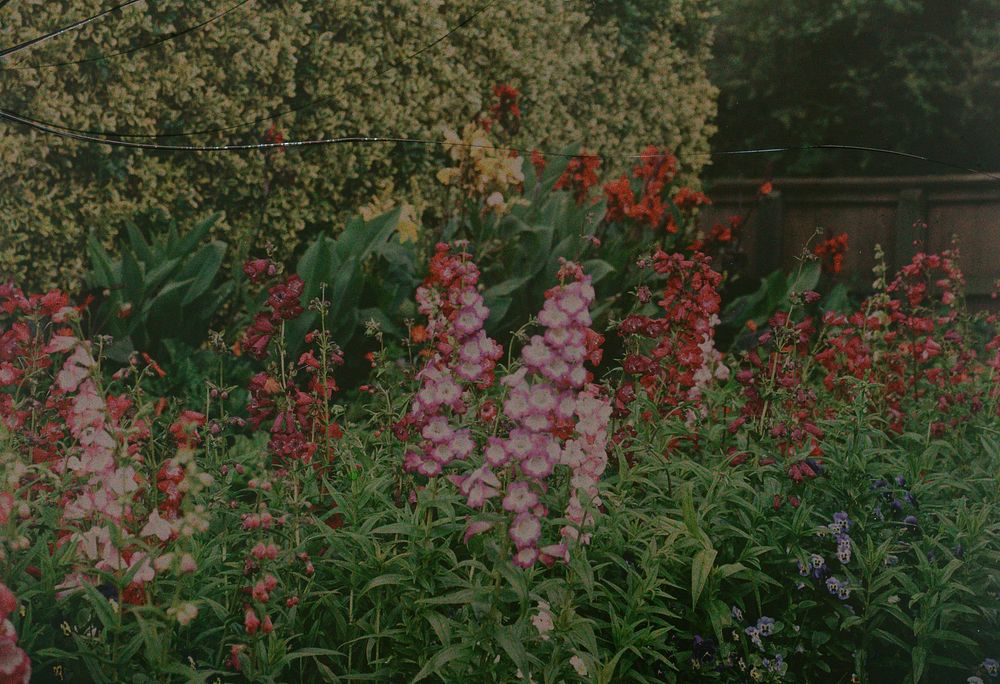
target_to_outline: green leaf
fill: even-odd
[[[360,321],[365,321],[374,320],[379,326],[383,332],[398,339],[403,339],[405,336],[405,331],[389,318],[389,316],[381,309],[372,307],[358,310],[358,316]]]
[[[306,658],[344,656],[342,652],[331,649],[314,647],[303,648],[298,649],[284,656],[284,661],[289,662],[297,659]]]
[[[381,526],[372,530],[370,534],[400,534],[406,536],[413,536],[418,535],[421,531],[419,527],[412,523],[399,522]]]
[[[922,678],[927,658],[927,650],[923,647],[918,645],[914,647],[911,653],[912,671],[912,678],[913,684],[918,684]]]
[[[214,213],[199,223],[180,239],[175,234],[167,245],[167,256],[173,258],[183,258],[192,252],[197,245],[207,236],[209,231],[221,217],[222,213]]]
[[[219,241],[213,241],[202,248],[186,263],[179,274],[180,278],[194,277],[192,282],[181,302],[181,307],[186,306],[204,293],[211,285],[222,264],[227,247],[226,243]]]
[[[137,303],[141,301],[145,293],[145,285],[142,270],[131,250],[127,249],[122,249],[122,280],[124,301],[132,303]]]
[[[593,284],[598,282],[611,273],[616,271],[615,267],[606,261],[599,259],[591,259],[583,262],[582,266],[586,274],[591,276]]]
[[[513,300],[509,297],[503,297],[492,301],[486,300],[485,305],[490,309],[490,314],[485,324],[485,328],[489,331],[495,331],[497,326],[503,321],[511,306]]]
[[[716,638],[720,643],[723,639],[723,629],[732,623],[732,617],[730,609],[725,602],[718,599],[714,599],[708,603],[707,609],[711,621]]]
[[[366,222],[358,218],[351,219],[336,241],[336,249],[337,255],[343,262],[353,257],[361,263],[377,248],[387,241],[390,236],[394,233],[397,227],[402,208],[398,207]]]
[[[692,608],[696,607],[700,596],[706,584],[712,569],[715,560],[718,554],[716,550],[712,548],[704,548],[696,553],[693,560],[691,585],[692,597]]]
[[[91,266],[93,273],[93,285],[103,288],[110,288],[119,285],[115,276],[115,269],[111,258],[92,232],[88,237],[87,244],[87,248],[90,258]]]
[[[357,300],[360,294],[359,290],[362,282],[360,264],[359,260],[353,256],[344,261],[336,273],[328,291],[331,306],[328,315],[329,320],[336,320],[341,313],[353,307],[351,302]]]
[[[374,578],[368,582],[360,593],[359,597],[364,595],[373,589],[383,586],[398,585],[408,578],[405,574],[384,574]]]
[[[505,626],[499,628],[495,634],[496,641],[521,672],[529,672],[529,657],[524,647],[524,641],[516,632],[514,626]]]
[[[449,646],[451,642],[450,620],[438,612],[424,612],[422,615],[429,623],[442,646]]]
[[[117,624],[114,612],[109,601],[92,584],[84,582],[82,586],[87,596],[88,602],[94,609],[104,628],[110,629]]]
[[[146,264],[150,264],[155,261],[153,253],[149,246],[135,224],[130,222],[126,227],[127,232],[130,244],[133,250],[138,256],[141,261]]]
[[[829,293],[823,301],[820,308],[824,311],[832,311],[846,314],[850,312],[850,300],[847,287],[842,283],[838,283]]]
[[[297,264],[296,273],[301,277],[305,284],[305,298],[307,302],[320,293],[321,284],[330,281],[340,260],[335,255],[335,241],[327,236],[321,236],[311,243]]]
[[[744,571],[748,569],[742,563],[730,563],[728,564],[720,565],[715,570],[716,577],[723,579]]]
[[[472,603],[480,594],[479,590],[468,588],[463,589],[441,596],[437,596],[419,599],[415,602],[421,605],[466,605]]]
[[[168,278],[173,271],[180,263],[180,258],[171,258],[147,269],[146,276],[146,285],[147,293],[154,291],[164,280]]]
[[[793,292],[802,293],[808,291],[814,290],[819,281],[821,273],[821,263],[818,261],[810,261],[803,267],[789,287],[787,292]]]
[[[512,294],[531,280],[530,276],[510,278],[498,284],[487,289],[483,294],[484,298],[487,302],[495,300]]]
[[[444,667],[450,662],[468,655],[470,649],[466,646],[459,644],[446,647],[433,656],[421,669],[411,682],[411,684],[421,681],[432,674],[440,674]]]
[[[691,537],[696,539],[702,541],[704,546],[709,547],[711,546],[705,534],[700,528],[693,500],[693,491],[691,483],[685,483],[681,489],[681,508],[683,521]]]

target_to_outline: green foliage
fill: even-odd
[[[672,147],[695,173],[705,164],[716,94],[706,75],[710,28],[698,19],[710,4],[705,0],[673,0],[645,4],[641,21],[649,37],[638,55],[631,37],[635,21],[615,16],[592,22],[590,3],[573,0],[494,4],[440,42],[398,68],[389,68],[448,33],[486,4],[480,0],[457,0],[441,3],[335,1],[321,4],[301,0],[249,3],[221,19],[166,44],[107,59],[54,68],[19,68],[99,57],[190,27],[220,12],[219,3],[200,0],[171,5],[131,7],[6,60],[0,79],[9,111],[75,128],[147,135],[226,129],[188,139],[199,144],[259,142],[278,111],[299,110],[272,122],[287,140],[357,135],[441,138],[441,130],[488,109],[493,85],[508,82],[524,92],[522,133],[512,144],[558,148],[575,140],[610,154],[636,149],[650,141]],[[407,193],[412,203],[432,216],[443,203],[435,176],[444,154],[427,146],[372,144],[337,145],[235,154],[161,154],[92,145],[35,134],[5,122],[0,125],[0,175],[7,191],[0,196],[0,280],[15,279],[30,289],[79,286],[86,238],[93,231],[107,249],[128,222],[160,211],[184,225],[209,210],[224,212],[212,235],[233,245],[275,243],[281,260],[289,260],[301,244],[322,234],[388,188]],[[4,32],[25,41],[83,16],[80,4],[66,0],[36,4],[7,4],[3,9]]]
[[[413,299],[419,279],[416,274],[417,254],[414,243],[401,243],[397,228],[401,212],[398,208],[366,221],[356,217],[350,220],[336,238],[321,236],[311,243],[298,262],[296,271],[306,284],[302,299],[303,306],[308,306],[313,299],[323,297],[330,305],[325,312],[326,328],[339,346],[357,352],[364,339],[359,333],[372,320],[389,340],[406,338],[405,316],[417,313]],[[305,333],[318,327],[319,311],[313,307],[287,326],[287,337],[292,350],[300,349]],[[352,353],[353,358],[360,357],[362,353]]]
[[[173,224],[163,235],[147,239],[135,225],[128,225],[128,245],[120,247],[121,259],[113,259],[92,234],[87,245],[91,268],[87,279],[90,286],[100,292],[102,300],[94,315],[94,328],[102,334],[112,335],[114,342],[109,354],[114,361],[125,361],[133,351],[161,352],[170,340],[194,347],[206,339],[213,318],[232,296],[234,283],[223,276],[223,266],[228,244],[218,240],[203,242],[220,216],[215,214],[181,235]]]
[[[603,199],[578,204],[570,191],[553,189],[569,162],[569,157],[552,157],[540,175],[530,166],[524,169],[524,194],[512,201],[510,212],[500,217],[491,213],[484,216],[476,203],[470,203],[465,212],[450,220],[441,235],[442,240],[469,239],[475,252],[474,259],[481,267],[485,303],[492,313],[486,327],[490,334],[502,338],[525,325],[543,304],[544,294],[557,280],[557,274],[564,261],[578,263],[591,278],[598,296],[592,313],[596,329],[602,329],[612,320],[623,315],[632,304],[630,293],[647,278],[636,266],[636,255],[643,249],[650,250],[661,245],[668,250],[680,247],[693,231],[693,223],[685,220],[668,198],[666,202],[682,228],[677,235],[654,234],[647,228],[637,225],[619,225],[605,221],[606,203]],[[579,145],[563,149],[562,154],[580,153]]]
[[[989,123],[997,96],[1000,70],[994,56],[1000,22],[1000,5],[994,0],[975,0],[920,2],[908,0],[838,0],[831,2],[803,2],[796,0],[740,0],[726,4],[718,18],[711,77],[720,88],[717,150],[823,143],[862,145],[903,151],[988,170],[1000,166],[1000,147]],[[751,160],[745,156],[716,160],[713,174],[759,176],[767,170],[786,175],[845,174],[931,174],[948,170],[917,161],[858,152],[804,151]]]

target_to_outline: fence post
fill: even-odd
[[[765,277],[775,270],[782,268],[784,237],[784,200],[780,191],[775,190],[759,200],[758,217],[758,237],[756,247],[756,260],[758,267],[758,277]]]
[[[895,242],[891,267],[892,272],[896,272],[905,265],[910,262],[920,249],[926,249],[928,237],[928,229],[926,221],[927,211],[926,197],[922,188],[901,189],[898,199],[895,226]],[[920,241],[924,247],[919,249],[914,245],[914,241]]]

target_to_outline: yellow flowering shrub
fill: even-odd
[[[444,128],[444,139],[449,145],[449,157],[458,165],[440,169],[435,176],[443,185],[455,187],[464,196],[485,198],[487,208],[499,214],[505,213],[508,206],[508,193],[521,187],[524,180],[522,168],[524,160],[522,156],[513,156],[499,147],[478,121],[465,125],[461,138],[453,129]]]
[[[75,128],[145,134],[216,129],[259,118],[261,123],[222,132],[160,139],[164,143],[220,144],[261,141],[276,112],[301,109],[273,121],[286,140],[368,134],[440,139],[442,125],[460,126],[488,107],[494,84],[507,81],[522,92],[523,124],[511,143],[528,148],[558,149],[574,141],[604,153],[629,154],[652,142],[672,149],[695,174],[704,164],[716,95],[704,72],[711,35],[706,27],[713,0],[665,0],[647,32],[642,59],[628,58],[617,20],[595,21],[587,1],[498,2],[445,40],[393,70],[386,67],[425,47],[479,8],[482,0],[407,2],[262,0],[250,3],[199,30],[123,56],[55,68],[29,69],[30,65],[91,58],[147,42],[201,22],[230,6],[221,0],[192,0],[182,3],[141,3],[0,61],[0,85],[6,110]],[[110,247],[129,220],[143,227],[164,218],[184,226],[215,211],[225,212],[215,234],[241,248],[273,241],[287,257],[307,235],[338,230],[343,218],[375,197],[386,178],[417,207],[442,207],[444,192],[435,172],[449,164],[447,149],[424,145],[347,144],[237,153],[172,153],[123,149],[66,140],[0,122],[0,278],[16,278],[28,288],[78,285],[85,270],[84,239],[92,230]],[[0,45],[11,45],[98,12],[107,5],[97,0],[19,0],[0,9]]]

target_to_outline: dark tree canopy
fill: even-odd
[[[1000,141],[996,134],[996,118],[1000,100],[1000,0],[732,0],[721,3],[712,76],[721,90],[715,150],[828,143],[883,147],[992,171],[1000,169]],[[846,174],[924,174],[948,172],[948,168],[893,156],[823,150],[750,157],[716,158],[712,175],[760,175],[772,171],[777,175]]]

